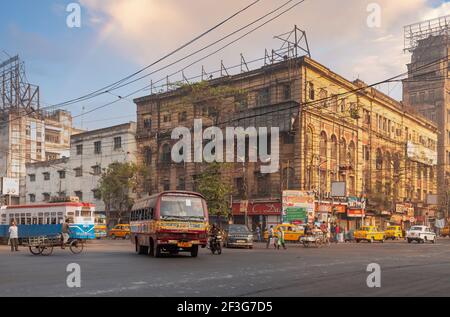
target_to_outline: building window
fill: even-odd
[[[295,134],[290,132],[286,132],[282,134],[283,142],[283,144],[294,144],[295,140]]]
[[[145,165],[150,166],[152,161],[152,151],[150,147],[145,147],[144,152],[144,161]]]
[[[260,89],[257,93],[257,106],[264,106],[269,104],[270,102],[270,91],[269,87],[265,87],[267,88]]]
[[[236,96],[235,97],[235,107],[236,111],[245,110],[248,108],[248,96],[245,94],[240,94]]]
[[[170,181],[168,180],[163,180],[162,184],[163,186],[163,190],[165,191],[170,190]]]
[[[36,180],[36,175],[34,174],[30,174],[29,177],[29,181],[31,182],[35,182]]]
[[[163,117],[163,122],[166,123],[171,121],[171,114],[164,114]]]
[[[286,84],[284,85],[283,86],[283,100],[290,100],[291,98],[291,86],[290,84]]]
[[[337,137],[334,135],[332,135],[331,140],[331,159],[336,160],[337,160],[338,152],[338,144]]]
[[[49,172],[44,172],[43,174],[45,182],[46,181],[50,180],[50,173]]]
[[[43,201],[45,202],[49,202],[50,200],[50,194],[48,193],[44,193],[42,194],[43,196]]]
[[[75,173],[75,177],[82,177],[83,175],[82,169],[83,168],[79,167],[74,169]]]
[[[314,85],[311,81],[309,84],[309,98],[310,100],[314,100],[315,98],[315,92]]]
[[[244,197],[245,192],[244,179],[241,177],[237,177],[239,178],[235,178],[235,182],[236,194],[238,197]]]
[[[170,145],[166,143],[167,144],[164,144],[162,148],[161,163],[169,164],[171,161],[171,150]]]
[[[117,150],[122,148],[122,146],[121,137],[115,137],[114,140],[114,150]]]
[[[183,122],[187,120],[187,112],[185,111],[181,112],[178,115],[178,120],[179,122]]]
[[[59,172],[58,170],[59,176],[60,179],[65,179],[66,176],[66,172],[64,170],[60,170]]]
[[[185,190],[186,186],[185,185],[185,178],[183,177],[179,177],[178,179],[178,183],[177,190]]]
[[[94,199],[99,200],[101,199],[101,191],[98,189],[94,189],[92,190]]]
[[[327,137],[326,132],[322,131],[320,135],[320,142],[319,149],[319,153],[322,158],[326,158],[327,156]]]
[[[257,173],[256,175],[257,187],[257,194],[261,196],[264,195],[268,195],[270,192],[270,175],[268,174]]]
[[[95,142],[94,143],[94,154],[101,154],[101,141],[97,141]]]
[[[93,171],[93,175],[101,175],[102,171],[101,166],[99,165],[94,165],[96,166],[92,166]]]
[[[148,117],[144,119],[144,128],[147,129],[151,129],[152,123],[151,117]]]
[[[33,203],[34,202],[36,201],[36,195],[34,194],[29,194],[29,201]]]
[[[78,197],[81,202],[83,199],[83,195],[82,191],[76,191],[74,192],[76,197]]]
[[[77,145],[76,148],[76,154],[78,155],[82,155],[83,153],[83,145],[81,144],[79,145]]]

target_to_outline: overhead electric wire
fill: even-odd
[[[262,0],[256,0],[251,3],[220,22],[214,26],[197,36],[191,40],[172,51],[158,59],[150,64],[127,76],[111,84],[96,90],[83,96],[66,101],[62,102],[52,105],[52,107],[59,107],[92,98],[93,95],[97,96],[104,93],[108,90],[110,90],[117,85],[141,73],[149,68],[170,57],[198,40],[221,26],[248,9],[256,4]]]

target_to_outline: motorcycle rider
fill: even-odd
[[[209,243],[211,249],[212,247],[212,243],[216,240],[218,235],[220,235],[220,230],[216,224],[213,224],[210,229],[209,234],[210,238]]]

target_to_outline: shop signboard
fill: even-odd
[[[360,218],[364,217],[365,214],[363,209],[359,208],[353,208],[351,209],[347,209],[347,216],[349,217]]]
[[[282,194],[282,202],[283,220],[290,222],[297,220],[305,221],[306,219],[311,222],[314,218],[315,212],[315,197],[314,193],[306,191],[294,190],[285,190]]]

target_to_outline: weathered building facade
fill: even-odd
[[[380,216],[383,210],[390,216],[396,208],[396,203],[405,202],[416,204],[417,210],[424,205],[426,195],[436,192],[435,154],[437,141],[436,126],[430,121],[410,111],[407,107],[373,88],[369,88],[361,81],[349,81],[308,57],[299,57],[268,65],[256,70],[208,81],[208,87],[226,87],[218,105],[217,98],[192,98],[197,93],[188,86],[164,93],[151,95],[136,99],[138,123],[137,128],[137,141],[140,158],[148,167],[150,173],[144,191],[150,193],[168,189],[196,190],[196,179],[206,164],[189,162],[175,164],[171,159],[171,148],[177,140],[171,140],[171,134],[174,128],[181,126],[193,129],[194,119],[202,119],[203,126],[236,127],[279,127],[279,148],[273,146],[272,151],[279,151],[279,169],[273,173],[262,173],[260,168],[268,162],[245,163],[237,162],[222,170],[223,180],[232,184],[235,190],[232,207],[234,216],[240,217],[239,202],[244,197],[250,201],[246,212],[251,222],[265,225],[281,221],[281,194],[283,189],[294,189],[315,191],[319,206],[330,198],[332,181],[346,182],[346,196],[363,197],[368,199],[367,210],[371,211],[373,216]],[[355,226],[356,222],[342,214],[342,220],[345,226]],[[429,155],[424,158],[419,155],[425,151]]]
[[[104,170],[111,164],[115,162],[136,162],[136,143],[135,139],[136,123],[131,122],[119,125],[76,134],[71,137],[70,157],[54,160],[26,164],[26,203],[48,202],[55,197],[61,198],[73,196],[77,196],[81,201],[95,204],[97,212],[105,212],[105,205],[98,190],[98,182]]]

